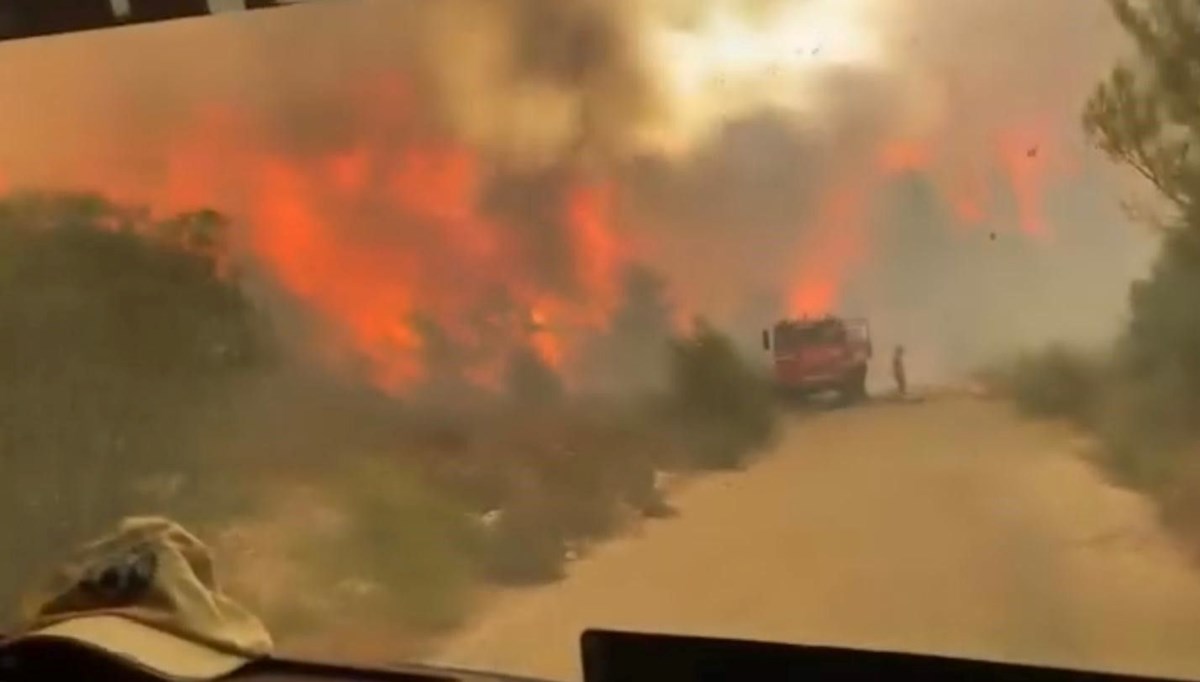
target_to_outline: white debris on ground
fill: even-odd
[[[506,516],[506,511],[502,508],[494,508],[479,514],[468,514],[470,523],[494,538]],[[664,499],[684,481],[685,475],[675,472],[656,470],[653,473],[653,487],[656,496]],[[585,541],[570,539],[563,542],[562,557],[567,562],[574,562],[578,561],[586,556],[588,547]]]
[[[664,497],[679,488],[687,478],[687,474],[683,472],[655,470],[653,483],[655,492]]]
[[[659,470],[655,470],[653,474],[653,487],[654,491],[661,494],[665,492],[672,479],[672,475],[667,472]]]
[[[572,541],[568,541],[565,545],[563,556],[564,560],[568,562],[573,562],[581,558],[583,548],[579,543]]]
[[[488,531],[494,531],[504,517],[504,509],[492,509],[480,515],[476,519],[476,524]]]

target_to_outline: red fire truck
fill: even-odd
[[[775,382],[784,393],[791,396],[804,397],[830,391],[836,392],[844,400],[852,402],[865,399],[868,364],[873,352],[868,323],[865,319],[848,319],[829,316],[821,318],[781,320],[771,329],[763,331],[763,348],[773,352]]]

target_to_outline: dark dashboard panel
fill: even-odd
[[[645,634],[597,630],[584,633],[581,642],[585,682],[684,682],[810,680],[846,682],[865,680],[937,680],[1002,682],[1168,682],[1163,679],[931,656],[823,647],[799,646],[749,641]]]
[[[95,648],[71,641],[46,638],[32,638],[6,644],[0,651],[0,682],[84,681],[89,682],[162,682],[165,678]],[[543,682],[495,674],[411,665],[377,668],[287,659],[272,658],[257,661],[222,679],[240,682]]]
[[[41,640],[31,639],[26,641],[6,644],[0,654],[0,682],[32,682],[40,680],[59,680],[69,682],[86,680],[90,682],[155,682],[161,678],[90,647],[45,639]]]
[[[1168,682],[1162,679],[920,655],[746,641],[589,630],[582,638],[584,682],[683,682],[807,680],[846,682],[864,680],[940,680],[1007,682]],[[152,682],[163,679],[93,648],[60,640],[29,640],[5,646],[0,652],[0,682],[30,682],[48,680],[103,682]],[[252,664],[225,679],[243,682],[539,682],[500,674],[403,665],[384,669],[269,658]]]
[[[486,672],[469,671],[409,664],[394,666],[385,669],[308,661],[273,658],[251,664],[228,679],[240,682],[546,682],[512,677]]]
[[[123,0],[121,12],[113,0],[0,0],[0,41],[107,28],[115,28],[127,25],[214,14],[210,0]],[[286,6],[296,0],[243,0],[243,7],[248,10]]]

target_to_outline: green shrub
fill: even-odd
[[[1178,454],[1185,449],[1196,432],[1191,419],[1197,405],[1185,389],[1186,379],[1176,374],[1151,374],[1136,376],[1125,376],[1106,385],[1095,420],[1095,430],[1101,440],[1106,464],[1124,483],[1145,489],[1155,490],[1166,482],[1175,467]]]
[[[1186,526],[1191,537],[1200,518],[1194,501],[1200,489],[1200,476],[1194,463],[1199,428],[1194,419],[1200,403],[1200,180],[1194,152],[1200,137],[1196,106],[1195,41],[1186,39],[1198,29],[1194,2],[1112,0],[1113,14],[1137,48],[1137,60],[1122,60],[1094,90],[1083,112],[1084,129],[1095,145],[1114,160],[1143,174],[1157,191],[1163,207],[1160,251],[1150,275],[1130,287],[1130,318],[1116,355],[1119,383],[1107,392],[1106,418],[1098,422],[1113,470],[1156,496],[1169,523]]]
[[[480,548],[480,560],[489,578],[502,583],[535,583],[557,578],[561,573],[567,545],[587,544],[615,534],[632,515],[665,516],[671,511],[655,485],[655,471],[679,461],[674,451],[680,449],[669,431],[658,401],[614,402],[607,399],[567,400],[535,410],[517,403],[504,402],[491,415],[475,415],[469,423],[459,422],[454,437],[422,438],[427,447],[436,448],[420,458],[440,486],[477,514],[500,509],[502,521],[487,534]],[[426,419],[427,423],[444,424],[440,419]]]
[[[1189,395],[1200,396],[1200,307],[1197,303],[1200,292],[1200,225],[1168,233],[1162,244],[1159,256],[1150,275],[1130,288],[1130,320],[1118,348],[1118,361],[1126,373],[1136,376],[1167,374],[1177,375],[1183,379],[1183,387]]]
[[[0,493],[0,514],[22,522],[0,528],[0,555],[7,557],[0,575],[0,604],[4,604],[68,548],[105,530],[119,517],[133,513],[167,513],[190,525],[236,509],[232,486],[211,484],[212,448],[235,409],[232,403],[247,379],[271,362],[273,351],[265,321],[235,281],[220,274],[219,236],[224,226],[217,214],[203,213],[155,224],[142,212],[89,196],[38,194],[0,200],[0,361],[0,452],[5,487]],[[206,500],[204,508],[183,505],[184,500]]]
[[[1092,419],[1097,406],[1096,402],[1103,388],[1104,370],[1101,365],[1081,352],[1061,346],[1052,346],[1041,351],[1022,354],[1009,365],[991,373],[991,379],[998,382],[1002,390],[1008,392],[1019,408],[1028,414],[1041,417],[1064,417],[1083,423]]]
[[[346,514],[346,528],[335,537],[317,537],[307,548],[301,560],[311,562],[322,584],[319,588],[332,592],[339,583],[350,580],[372,588],[359,599],[339,606],[368,620],[397,623],[415,632],[438,631],[458,625],[466,612],[475,575],[471,549],[478,541],[466,513],[443,497],[411,469],[376,458],[357,459],[333,480],[332,498]]]
[[[1158,492],[1157,497],[1160,504],[1160,515],[1166,525],[1177,533],[1188,550],[1200,555],[1200,456],[1200,452],[1194,446],[1186,450],[1179,451],[1174,471]]]
[[[701,468],[723,469],[740,467],[750,453],[768,442],[774,431],[776,415],[768,384],[738,354],[731,341],[702,321],[697,321],[694,331],[673,344],[671,375],[672,380],[671,409],[693,464]]]
[[[548,506],[529,499],[505,510],[499,521],[485,533],[482,549],[482,558],[487,577],[498,583],[517,585],[542,583],[562,578],[567,543],[561,528]]]

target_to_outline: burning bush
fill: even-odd
[[[564,391],[560,377],[536,352],[528,348],[520,348],[510,356],[506,381],[507,394],[512,400],[524,407],[535,409],[549,407],[561,401]]]
[[[623,273],[620,302],[612,314],[607,331],[590,339],[581,371],[587,389],[597,393],[625,395],[661,392],[666,389],[671,343],[674,333],[672,318],[674,311],[667,294],[666,283],[655,271],[643,265],[630,265]]]
[[[656,481],[664,469],[737,467],[772,434],[774,421],[766,385],[738,355],[729,340],[704,323],[669,345],[669,316],[660,282],[645,271],[630,272],[626,301],[597,351],[598,373],[643,379],[610,385],[590,397],[570,393],[557,369],[532,345],[511,351],[498,388],[471,384],[451,353],[439,359],[446,370],[403,398],[311,366],[280,345],[228,266],[223,219],[208,210],[154,221],[146,213],[87,196],[30,195],[0,203],[0,313],[7,330],[1,341],[0,453],[6,464],[3,512],[29,521],[0,535],[0,550],[40,563],[124,513],[168,514],[199,530],[270,535],[269,547],[304,566],[297,572],[272,563],[256,573],[255,561],[235,552],[232,568],[285,594],[312,594],[313,598],[285,604],[251,595],[250,602],[293,635],[306,620],[327,631],[331,613],[351,614],[359,620],[397,623],[414,637],[456,624],[468,607],[472,581],[481,577],[503,583],[540,582],[561,576],[565,562],[636,518],[670,512]],[[9,561],[0,585],[7,590],[27,583],[29,564]],[[656,362],[670,369],[670,387],[651,375]],[[468,522],[472,515],[492,519],[479,528]],[[428,344],[430,354],[450,346]]]

